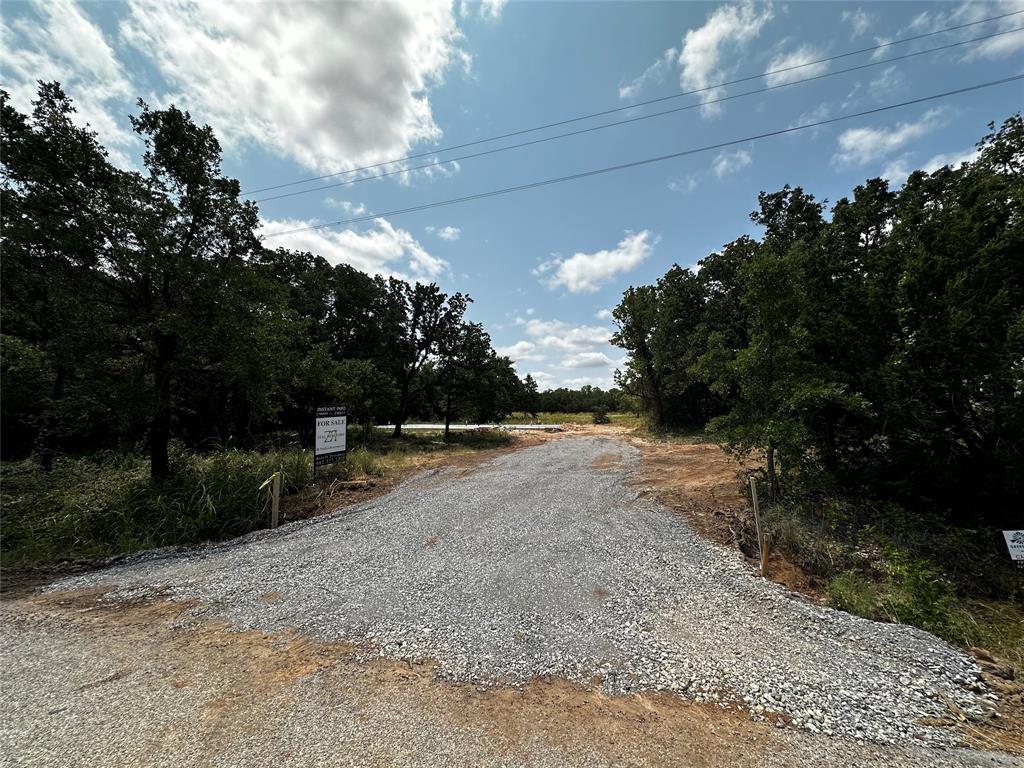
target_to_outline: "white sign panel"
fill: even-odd
[[[1010,531],[1008,530],[1003,532],[1007,547],[1011,558],[1019,568],[1024,568],[1024,530],[1016,530]]]
[[[315,442],[314,465],[319,466],[336,462],[344,456],[346,448],[347,412],[345,406],[322,406],[317,408],[315,427]]]

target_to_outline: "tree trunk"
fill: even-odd
[[[449,440],[451,413],[451,394],[449,392],[446,398],[445,415],[444,441],[446,444]]]
[[[170,376],[167,367],[175,352],[176,341],[174,337],[166,334],[158,334],[156,341],[156,355],[154,367],[154,378],[156,399],[149,432],[151,479],[158,482],[165,480],[169,474],[170,402]]]
[[[402,384],[400,392],[399,401],[395,422],[393,437],[398,438],[402,436],[402,426],[406,417],[406,411],[408,402],[409,384],[408,380],[404,380]]]

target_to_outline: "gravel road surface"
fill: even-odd
[[[227,621],[238,636],[283,637],[292,631],[323,647],[342,642],[357,649],[346,664],[360,665],[431,660],[427,684],[471,691],[483,701],[512,689],[527,697],[538,679],[578,682],[606,708],[625,694],[639,694],[724,713],[741,713],[768,751],[757,764],[1020,765],[1008,756],[953,748],[960,736],[950,728],[927,725],[956,711],[980,717],[992,700],[972,659],[933,636],[907,626],[880,624],[818,606],[756,576],[739,555],[700,538],[680,516],[639,495],[632,483],[636,449],[616,439],[573,436],[504,455],[476,469],[443,469],[419,475],[385,496],[328,516],[199,550],[149,553],[113,568],[52,584],[50,592],[104,588],[112,605],[157,596],[192,602],[172,624],[178,640],[214,619]],[[352,699],[337,695],[325,713],[325,671],[293,681],[284,691],[259,697],[261,706],[283,697],[260,721],[288,734],[298,722],[333,728],[333,757],[322,764],[350,764],[343,755],[369,730],[377,741],[360,746],[364,764],[566,765],[649,764],[647,759],[611,757],[598,746],[534,743],[535,731],[518,739],[531,747],[496,758],[479,734],[408,701],[406,719],[380,702],[351,713]],[[57,687],[41,691],[50,664],[88,681],[115,650],[75,653],[76,618],[43,617],[11,609],[3,644],[7,679],[3,688],[4,748],[9,764],[53,764],[28,743],[41,726],[55,728],[66,757],[78,737],[99,750],[97,716],[63,717]],[[145,734],[167,723],[203,686],[158,693],[116,678],[105,688],[124,691]],[[309,738],[267,762],[309,764]],[[264,733],[232,742],[231,750],[262,748]],[[180,764],[218,764],[210,757],[183,757]],[[724,760],[697,764],[745,764],[740,753]],[[165,674],[151,669],[135,676],[152,681]],[[139,666],[170,663],[138,655]],[[387,733],[412,749],[400,753]],[[422,726],[409,735],[411,712]]]

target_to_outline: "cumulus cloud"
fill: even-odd
[[[809,45],[802,45],[794,50],[776,55],[770,61],[765,70],[765,80],[770,87],[805,79],[822,74],[828,69],[828,62],[819,61],[825,56],[821,51]]]
[[[670,72],[675,64],[679,53],[674,47],[666,50],[663,54],[640,75],[628,83],[620,85],[618,93],[621,99],[632,99],[639,94],[647,82],[654,81],[659,83],[664,81],[666,74]]]
[[[912,154],[908,153],[889,163],[880,175],[894,185],[901,185],[913,171],[919,169],[931,173],[946,166],[957,168],[964,163],[974,161],[978,155],[978,150],[974,148],[962,151],[938,154],[916,168],[912,163]]]
[[[596,318],[600,320],[609,320],[613,317],[612,310],[606,308],[598,311],[595,315]]]
[[[506,356],[510,358],[515,362],[526,361],[535,361],[544,359],[543,354],[538,353],[536,344],[526,340],[521,340],[511,345],[497,347],[496,352],[501,356]]]
[[[576,326],[557,320],[529,319],[518,318],[516,324],[524,327],[527,335],[535,339],[540,346],[566,352],[576,352],[590,349],[597,346],[608,345],[612,333],[607,327],[583,325]]]
[[[863,166],[881,159],[903,148],[906,144],[923,136],[943,125],[945,110],[941,108],[927,110],[917,121],[899,123],[891,127],[868,127],[848,129],[839,136],[838,143],[839,147],[833,158],[833,162],[841,167]]]
[[[437,230],[437,236],[442,239],[448,241],[455,241],[461,238],[461,229],[453,226],[446,226]]]
[[[307,251],[323,257],[332,264],[344,263],[371,274],[392,275],[406,279],[429,281],[437,279],[448,270],[448,262],[430,254],[408,231],[395,227],[386,219],[376,218],[372,229],[360,231],[348,229],[338,231],[329,229],[311,230],[276,236],[266,241],[268,247],[284,247],[298,251]],[[265,237],[308,226],[317,222],[289,219],[261,221],[261,234]]]
[[[122,167],[132,166],[128,153],[139,149],[141,144],[131,129],[126,115],[117,115],[114,105],[133,97],[134,89],[99,27],[92,21],[82,8],[71,0],[54,0],[32,6],[35,18],[26,15],[17,17],[6,15],[0,26],[0,46],[4,51],[3,76],[5,89],[10,93],[13,105],[23,112],[30,112],[37,94],[38,80],[59,81],[73,101],[77,112],[76,122],[81,125],[88,123],[108,150],[112,161]]]
[[[583,352],[567,356],[561,362],[562,367],[569,368],[587,368],[611,366],[615,365],[615,361],[606,354],[601,352]]]
[[[538,275],[551,274],[544,281],[549,288],[564,287],[573,293],[594,292],[617,275],[635,268],[650,254],[656,241],[647,229],[637,233],[627,233],[615,248],[589,253],[578,252],[567,258],[559,258],[540,264],[533,272]]]
[[[713,162],[713,169],[716,176],[720,179],[744,169],[752,164],[752,154],[750,150],[743,149],[732,151],[721,151],[715,158]]]
[[[531,363],[530,372],[541,386],[580,386],[585,383],[605,387],[612,386],[612,371],[623,362],[613,357],[614,349],[610,344],[611,328],[599,325],[578,325],[555,319],[546,319],[521,315],[513,319],[525,338],[509,346],[498,348],[499,353],[508,355],[518,361]],[[597,314],[601,320],[607,317],[606,310]],[[579,378],[580,371],[587,371],[586,377]],[[523,374],[521,365],[517,362],[517,369]]]
[[[874,16],[865,11],[861,7],[853,11],[847,10],[842,13],[842,21],[851,25],[851,37],[854,38],[861,36],[870,28],[874,21]]]
[[[433,3],[273,3],[254,7],[236,3],[152,2],[134,0],[120,28],[122,38],[150,59],[173,90],[163,98],[189,108],[202,120],[210,122],[226,143],[255,143],[315,171],[336,172],[405,155],[414,143],[439,139],[441,132],[433,118],[429,94],[453,62],[464,61],[459,32],[451,6]],[[324,44],[325,32],[331,36],[330,44]]]
[[[735,63],[738,53],[760,34],[762,28],[775,15],[771,5],[756,5],[750,1],[736,5],[722,6],[713,11],[702,26],[688,31],[685,35],[678,59],[681,87],[686,90],[702,89],[726,78],[726,62]],[[723,105],[705,103],[700,110],[706,118],[722,113]],[[723,88],[713,88],[703,92],[701,97],[704,102],[723,97]]]

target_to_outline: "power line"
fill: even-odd
[[[480,151],[416,166],[402,168],[321,186],[255,199],[255,203],[260,203],[314,193],[403,173],[438,167],[462,161],[579,135],[695,109],[700,107],[758,94],[895,62],[997,37],[1002,35],[1024,31],[1024,26],[969,39],[889,58],[763,88],[687,105],[649,114],[589,127],[519,143]]]
[[[1024,79],[1024,73],[941,93],[905,101],[890,105],[768,132],[733,140],[583,172],[475,194],[369,215],[282,231],[263,236],[267,239],[284,235],[361,222],[383,217],[388,217],[537,188],[645,165],[808,129],[947,97],[971,92]]]
[[[695,89],[583,115],[485,138],[423,152],[342,171],[246,191],[242,195],[249,195],[321,180],[345,174],[370,170],[383,166],[486,143],[611,114],[704,92],[802,68],[879,50],[889,47],[1022,14],[1024,9],[899,39],[836,55],[747,76]]]

